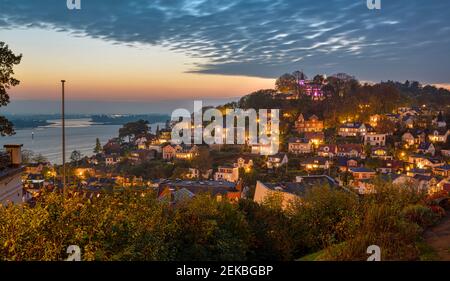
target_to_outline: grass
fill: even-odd
[[[416,244],[420,252],[420,253],[419,257],[420,261],[436,261],[440,260],[436,252],[430,245],[423,241],[419,241],[421,242],[417,242]]]
[[[302,257],[302,258],[295,260],[298,261],[316,261],[320,260],[321,255],[324,253],[324,250],[322,250],[317,252],[316,252]]]

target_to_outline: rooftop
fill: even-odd
[[[337,184],[335,180],[328,176],[324,175],[317,175],[315,176],[304,176],[298,177],[298,182],[278,183],[263,183],[266,187],[272,190],[277,191],[281,191],[291,193],[301,197],[305,196],[308,191],[315,187],[326,186],[326,185],[333,188],[337,188]]]

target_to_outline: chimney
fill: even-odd
[[[4,147],[7,152],[10,153],[11,158],[11,162],[12,166],[21,166],[22,162],[22,154],[21,149],[23,145],[15,144],[8,144],[4,145]]]

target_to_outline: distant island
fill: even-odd
[[[144,120],[150,123],[163,123],[170,119],[170,115],[156,114],[149,114],[127,115],[96,115],[74,114],[66,115],[66,119],[77,119],[90,118],[94,123],[106,125],[122,125],[131,122],[139,120]],[[7,117],[13,124],[15,129],[27,129],[40,127],[47,126],[52,124],[51,120],[55,120],[61,118],[59,114],[41,114],[35,115],[31,114],[29,115],[7,115]]]
[[[142,120],[148,121],[150,124],[155,123],[163,123],[170,119],[170,115],[156,114],[141,114],[137,115],[96,115],[90,116],[93,122],[102,124],[107,125],[122,125],[131,122]]]

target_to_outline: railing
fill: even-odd
[[[11,157],[10,153],[4,151],[0,151],[0,170],[2,170],[10,166],[11,164]]]

